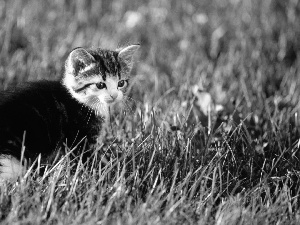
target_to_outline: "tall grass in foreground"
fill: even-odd
[[[40,224],[247,224],[298,224],[300,219],[298,203],[299,185],[299,68],[300,3],[296,0],[238,1],[157,1],[107,0],[97,1],[16,1],[0,2],[0,82],[2,90],[23,81],[41,79],[59,79],[63,72],[64,60],[71,49],[78,46],[111,48],[128,43],[140,42],[142,47],[133,72],[133,82],[125,114],[116,112],[112,116],[110,125],[103,133],[103,138],[92,158],[85,164],[71,162],[68,156],[58,160],[39,175],[33,169],[16,183],[2,187],[0,195],[1,221],[5,224],[19,223]],[[201,106],[205,100],[201,92],[213,97],[214,103],[224,106],[223,111],[218,113],[202,111]]]
[[[180,145],[178,136],[174,135],[166,139],[167,133],[161,131],[152,123],[153,127],[151,132],[141,135],[131,142],[125,141],[118,143],[113,140],[109,146],[104,146],[85,164],[75,164],[69,161],[68,156],[58,160],[54,165],[45,169],[44,174],[40,175],[33,171],[15,184],[2,187],[0,196],[1,202],[1,216],[8,224],[17,223],[41,224],[46,222],[50,224],[145,224],[186,224],[198,222],[202,224],[214,223],[219,224],[235,224],[262,223],[269,224],[281,221],[298,223],[297,198],[292,196],[288,178],[282,184],[280,179],[273,182],[273,186],[265,179],[260,182],[253,188],[244,188],[236,193],[244,181],[231,178],[230,173],[224,174],[224,159],[230,150],[203,162],[193,158],[188,141]],[[160,147],[165,144],[165,148]],[[123,145],[127,145],[125,149]]]

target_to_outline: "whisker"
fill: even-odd
[[[85,114],[86,113],[84,120],[88,120],[90,108],[88,107],[86,107],[87,111],[86,112],[82,110]]]
[[[142,104],[142,102],[140,101],[138,101],[128,96],[124,96],[126,97],[124,98],[127,104],[127,106],[128,104],[133,112],[134,110],[134,108],[135,110],[138,104]]]
[[[74,143],[72,143],[70,148],[72,149],[73,148],[79,133],[79,130],[78,130],[73,142]]]
[[[90,108],[88,112],[89,116],[88,115],[87,125],[89,122],[91,117],[92,111]]]
[[[95,113],[94,111],[94,107],[96,99],[92,98],[94,99],[89,99],[88,104],[89,105],[91,106],[89,108],[88,106],[87,118],[88,116],[87,123],[88,124],[90,120],[93,113]]]
[[[124,108],[125,106],[125,111],[128,111],[129,113],[133,113],[133,111],[132,107],[128,104],[127,104],[126,100],[124,100],[122,101]]]
[[[96,105],[97,111],[97,116],[101,116],[101,103],[99,100]]]
[[[142,104],[142,102],[138,100],[132,99],[134,98],[127,96],[129,95],[125,95],[122,97],[129,101],[133,101],[136,105],[138,103]]]
[[[103,104],[102,103],[103,107],[103,108],[106,114],[109,115],[109,112],[107,108],[103,106],[105,105]]]

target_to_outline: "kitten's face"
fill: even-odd
[[[126,92],[129,82],[130,71],[132,67],[132,57],[134,53],[139,47],[139,45],[132,45],[120,50],[113,51],[97,49],[93,50],[86,50],[82,48],[77,48],[71,52],[66,62],[65,70],[65,74],[63,82],[73,97],[90,108],[94,110],[96,114],[101,116],[107,119],[109,106],[115,103],[123,100],[124,93]]]

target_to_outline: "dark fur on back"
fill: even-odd
[[[62,84],[58,81],[40,81],[23,85],[13,90],[6,91],[0,93],[0,155],[11,155],[20,160],[21,154],[21,149],[23,140],[26,147],[24,157],[29,160],[33,160],[41,153],[42,159],[46,162],[53,157],[57,150],[63,147],[63,143],[67,142],[68,147],[75,147],[85,136],[87,139],[87,143],[91,144],[95,143],[95,137],[99,132],[101,128],[101,118],[97,118],[88,108],[74,99]]]

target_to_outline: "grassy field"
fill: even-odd
[[[15,184],[2,187],[0,195],[0,218],[2,224],[217,224],[300,224],[299,195],[300,188],[299,117],[300,21],[300,0],[294,0],[205,0],[201,1],[133,0],[70,1],[69,0],[0,1],[0,87],[4,90],[23,81],[45,79],[61,79],[64,62],[70,50],[76,47],[97,47],[113,49],[132,43],[140,43],[141,47],[135,58],[136,63],[132,72],[134,80],[124,112],[115,112],[111,117],[111,124],[103,133],[103,142],[88,165],[73,165],[66,156],[48,168],[43,176],[36,176],[34,171]]]

